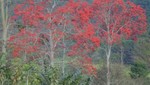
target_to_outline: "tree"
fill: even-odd
[[[73,29],[73,41],[74,39],[76,43],[74,44],[72,48],[74,50],[69,54],[75,56],[79,55],[83,58],[85,57],[84,53],[89,55],[90,52],[95,49],[95,45],[97,47],[99,47],[105,50],[107,59],[107,85],[110,85],[110,64],[111,50],[114,44],[118,44],[121,43],[122,40],[126,40],[131,39],[135,41],[137,40],[138,35],[139,35],[143,34],[146,30],[147,24],[146,19],[145,10],[138,5],[136,5],[133,3],[129,1],[117,0],[118,1],[110,0],[94,0],[92,4],[90,4],[87,2],[83,0],[84,1],[77,1],[71,0],[64,6],[64,10],[62,9],[60,9],[64,12],[69,13],[68,17],[69,15],[70,24],[74,26]],[[104,44],[103,47],[100,47],[100,41]]]
[[[93,5],[93,10],[95,11],[93,17],[94,22],[95,20],[95,28],[96,26],[98,30],[98,34],[101,39],[101,42],[105,43],[105,46],[102,48],[105,49],[107,60],[107,85],[110,85],[111,81],[110,80],[110,65],[111,49],[114,44],[116,44],[120,43],[122,39],[132,39],[136,41],[137,40],[137,36],[140,35],[146,31],[147,24],[146,21],[146,17],[144,9],[142,9],[139,5],[135,5],[135,4],[129,1],[117,0],[94,0]]]
[[[69,38],[72,42],[72,44],[70,48],[70,50],[67,54],[69,55],[67,56],[73,56],[77,58],[77,60],[70,63],[73,65],[73,66],[82,68],[82,71],[87,74],[92,75],[96,75],[96,69],[92,64],[92,60],[90,56],[89,56],[98,46],[99,48],[100,43],[100,39],[95,35],[96,33],[93,24],[90,23],[90,19],[92,12],[92,11],[91,7],[89,3],[85,1],[76,1],[70,0],[63,6],[59,9],[61,13],[62,11],[66,17],[67,16],[66,20],[68,21],[67,26],[71,27],[70,28],[70,29],[66,31],[69,31]]]
[[[58,44],[61,40],[64,35],[64,31],[65,27],[64,28],[65,21],[62,20],[65,19],[61,16],[62,14],[58,12],[56,8],[57,4],[57,2],[55,1],[44,0],[39,2],[40,1],[35,2],[34,0],[28,0],[20,4],[16,5],[15,9],[14,10],[15,16],[14,14],[13,19],[20,19],[21,23],[25,26],[24,29],[28,31],[28,30],[33,31],[36,35],[36,37],[40,38],[41,43],[39,43],[40,49],[40,56],[48,56],[50,60],[49,59],[49,63],[52,67],[54,64],[54,57],[55,51],[57,47]],[[63,29],[61,29],[62,27]]]
[[[1,8],[0,6],[1,12],[1,16],[2,20],[1,18],[2,26],[2,55],[5,55],[0,59],[5,59],[3,61],[5,62],[6,61],[7,47],[7,42],[8,34],[8,30],[10,26],[10,19],[9,18],[8,7],[9,9],[8,5],[5,5],[7,3],[8,4],[9,1],[5,0],[4,2],[4,0],[0,0],[0,2]]]

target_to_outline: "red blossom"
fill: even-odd
[[[22,54],[23,56],[22,52],[26,52],[26,56],[27,55],[31,53],[37,52],[38,51],[38,47],[36,46],[38,43],[38,39],[36,35],[36,33],[31,32],[24,29],[23,29],[15,35],[12,36],[8,39],[11,47],[12,47],[12,51],[13,49],[12,53],[14,57],[21,57]]]

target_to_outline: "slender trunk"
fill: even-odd
[[[107,85],[110,85],[110,78],[111,80],[110,76],[111,78],[110,67],[110,60],[111,50],[111,46],[112,42],[111,44],[112,38],[112,36],[111,36],[109,24],[110,24],[110,11],[111,13],[110,9],[108,12],[108,16],[107,14],[105,18],[105,24],[106,22],[108,36],[107,39],[108,47],[106,48],[107,52],[106,51],[107,63]]]
[[[65,70],[65,62],[64,62],[66,50],[65,46],[66,48],[64,38],[63,36],[63,46],[64,44],[63,51],[63,57],[62,64],[63,62],[62,67],[62,72],[64,76]]]
[[[108,48],[108,52],[106,56],[107,56],[107,85],[110,85],[110,79],[111,75],[110,70],[110,60],[111,50],[111,46]]]
[[[7,18],[4,5],[4,0],[1,0],[1,9],[2,23],[3,31],[2,38],[3,40],[2,53],[6,54],[4,53],[6,53],[6,49],[7,39],[7,28],[8,30],[7,25]]]
[[[53,39],[52,30],[49,30],[50,37],[49,41],[50,39],[49,45],[50,43],[50,57],[49,55],[50,61],[50,66],[52,66],[53,68],[54,64],[54,50]],[[51,9],[49,9],[51,10],[47,9],[48,13],[52,13],[52,12],[56,5],[56,1],[54,0],[54,2]],[[50,20],[49,18],[49,22],[52,22],[51,18]],[[51,28],[52,28],[52,27],[51,26]]]
[[[3,29],[3,44],[2,49],[2,53],[6,54],[6,50],[7,40],[7,29]]]
[[[54,64],[54,51],[52,49],[51,51],[50,57],[51,61],[51,65],[53,68]]]
[[[29,85],[29,80],[28,82],[29,78],[28,80],[28,75],[27,73],[27,78],[26,85]]]
[[[25,53],[23,57],[23,60],[25,63],[28,62],[27,55],[26,54],[26,50]]]
[[[123,46],[121,46],[121,65],[123,65],[124,64],[123,59],[124,49],[123,51]]]
[[[50,64],[53,68],[54,65],[54,51],[53,46],[54,48],[53,41],[52,32],[50,30],[50,62],[51,60]]]

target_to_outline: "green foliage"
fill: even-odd
[[[0,57],[0,82],[2,85],[6,82],[9,83],[10,75],[10,67],[9,69],[6,65],[6,54],[1,54]],[[7,84],[6,83],[6,85],[7,85]]]
[[[40,74],[40,78],[39,78],[42,85],[58,85],[59,81],[60,73],[58,69],[59,68],[54,67],[50,67],[52,68],[48,69],[48,71],[44,73],[38,73]]]
[[[61,79],[61,82],[58,84],[63,85],[89,85],[91,80],[89,77],[82,75],[82,73],[81,72],[77,72],[73,74],[70,74]]]
[[[0,71],[0,85],[89,85],[90,81],[90,79],[89,77],[84,75],[79,71],[75,73],[63,75],[62,76],[60,68],[56,67],[47,67],[48,69],[44,72],[40,69],[40,65],[39,65],[35,62],[34,61],[26,63],[22,60],[19,58],[15,58],[14,60],[13,58],[10,64],[12,65],[6,66],[1,66]]]
[[[6,62],[6,55],[8,54],[2,54],[4,53],[0,54],[0,67],[1,67],[5,66]]]
[[[131,73],[130,74],[131,78],[137,79],[135,78],[141,78],[142,77],[143,78],[147,76],[149,72],[149,70],[147,66],[145,66],[147,65],[142,62],[135,62],[131,67]]]
[[[35,85],[40,85],[39,82],[40,84],[40,80],[37,78],[39,78],[38,71],[39,71],[38,67],[39,67],[36,63],[32,62],[28,63],[22,63],[24,62],[20,59],[14,59],[16,60],[12,61],[13,66],[12,71],[12,75],[11,79],[13,84],[16,85],[17,84],[21,85],[19,84],[23,85],[27,85],[26,84],[30,85],[37,84]]]

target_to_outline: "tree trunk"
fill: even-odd
[[[6,54],[6,50],[7,40],[7,28],[8,30],[7,23],[7,18],[8,16],[6,14],[4,4],[4,0],[1,0],[1,9],[2,23],[3,31],[2,36],[3,42],[2,49],[2,53]]]
[[[7,29],[3,29],[3,44],[2,49],[2,53],[6,54],[6,50],[7,42]]]
[[[51,62],[51,65],[53,68],[54,64],[54,52],[55,51],[51,50],[50,58]]]
[[[107,58],[107,85],[110,85],[110,79],[111,75],[110,70],[110,61],[111,49],[111,45],[108,49],[108,53],[106,54]]]
[[[50,66],[52,66],[53,68],[54,64],[54,50],[53,39],[51,29],[50,32],[50,59],[51,63],[50,61]]]
[[[62,73],[64,76],[65,70],[65,61],[64,61],[66,54],[65,56],[66,50],[65,46],[66,48],[64,37],[63,38],[63,46],[64,44],[63,49],[63,54],[62,67]]]
[[[123,59],[124,49],[123,51],[123,46],[121,46],[121,65],[123,65],[124,64]]]

